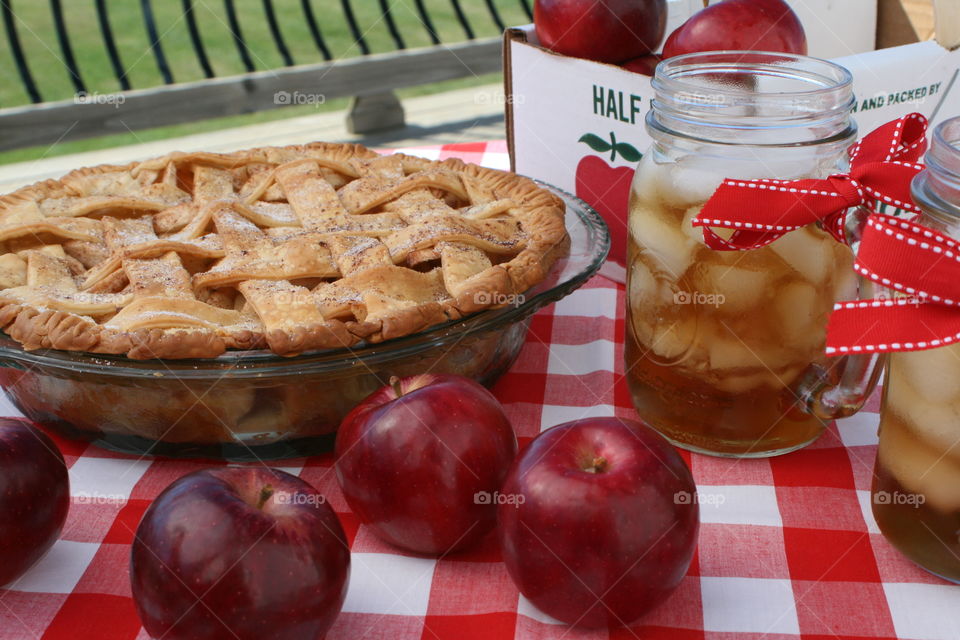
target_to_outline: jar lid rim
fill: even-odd
[[[698,74],[709,73],[711,69],[727,68],[739,66],[755,69],[803,71],[803,64],[808,66],[807,77],[813,86],[813,75],[831,83],[796,91],[758,92],[753,94],[754,99],[766,96],[780,100],[794,96],[810,97],[818,94],[852,90],[853,78],[849,70],[839,64],[819,58],[797,54],[744,50],[720,50],[685,54],[666,59],[658,64],[653,79],[653,87],[658,93],[664,90],[674,92],[683,91],[685,87],[703,88],[684,80],[694,72]],[[710,87],[710,93],[730,95],[743,94],[743,89],[719,87]],[[823,73],[814,74],[812,68],[819,68]],[[781,64],[785,61],[792,62],[795,66]],[[828,72],[832,72],[833,78],[829,77]]]

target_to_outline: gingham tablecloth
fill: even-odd
[[[768,460],[729,460],[681,453],[691,468],[702,498],[699,548],[686,578],[671,598],[632,629],[587,633],[573,631],[537,611],[518,592],[505,571],[492,535],[476,550],[438,560],[409,556],[378,541],[347,508],[334,478],[331,455],[271,463],[312,483],[328,498],[347,531],[352,550],[351,580],[344,608],[327,638],[351,640],[462,640],[643,638],[679,640],[905,638],[931,640],[960,640],[960,589],[924,573],[898,554],[879,533],[868,504],[876,441],[878,400],[875,395],[863,413],[832,426],[815,444],[801,451]],[[222,463],[145,459],[108,452],[91,445],[56,438],[70,469],[72,505],[61,539],[35,567],[0,594],[0,640],[39,638],[47,640],[130,640],[147,638],[134,611],[128,577],[129,547],[139,520],[152,499],[173,480],[191,471]],[[519,360],[494,388],[523,444],[551,425],[586,416],[636,417],[623,377],[624,287],[599,275],[574,294],[536,314]],[[503,169],[508,163],[503,142],[411,150],[435,158],[453,155]],[[17,415],[10,403],[2,403],[0,414]]]

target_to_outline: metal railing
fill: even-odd
[[[202,77],[179,82],[164,45],[164,35],[152,0],[126,0],[140,12],[147,45],[142,55],[153,59],[160,82],[137,87],[130,75],[112,21],[118,6],[105,0],[70,0],[69,10],[88,2],[95,14],[96,29],[73,29],[62,0],[48,0],[53,37],[42,45],[59,60],[59,68],[43,67],[43,74],[64,74],[74,92],[73,98],[55,100],[42,89],[22,38],[25,25],[16,11],[21,0],[0,0],[0,11],[12,69],[6,69],[3,78],[18,77],[24,96],[32,104],[0,105],[0,150],[287,106],[276,98],[280,93],[319,92],[325,97],[356,97],[350,124],[359,133],[402,123],[402,109],[392,91],[400,88],[500,70],[501,41],[498,36],[478,37],[478,18],[486,31],[505,29],[504,11],[528,21],[532,16],[529,0],[396,0],[286,0],[261,0],[258,14],[251,14],[251,1],[244,2],[245,14],[234,0],[181,0],[179,7],[191,54]],[[229,32],[242,72],[218,76],[209,51],[197,13],[198,5],[209,11],[216,5]],[[98,57],[107,61],[118,89],[96,99],[83,99],[93,94],[75,54],[74,44],[82,42],[87,51],[97,39]],[[262,19],[281,64],[266,68],[244,34],[244,17],[252,27],[252,19]],[[327,19],[333,10],[346,27],[355,57],[338,57],[328,41]],[[289,45],[280,17],[289,19],[292,11],[303,22],[311,49],[304,55],[302,41],[298,56]],[[387,34],[377,45],[390,50],[375,53],[370,41],[370,25],[362,22],[357,10],[359,5],[368,15],[372,4],[377,3],[376,24],[383,23]],[[445,42],[436,26],[441,6],[448,26],[457,24],[464,38]],[[397,4],[407,11],[406,33],[395,15]],[[43,0],[22,0],[35,13]],[[430,44],[412,48],[407,43],[420,39]],[[179,49],[173,53],[181,58],[188,53]],[[32,29],[28,37],[39,38]]]

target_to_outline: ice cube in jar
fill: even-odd
[[[825,281],[834,271],[834,251],[833,246],[836,241],[825,232],[813,226],[787,233],[769,245],[769,249],[776,254],[790,267],[811,284],[817,285]]]
[[[692,264],[694,251],[697,243],[681,231],[677,223],[666,218],[660,210],[645,208],[634,206],[630,210],[629,223],[632,238],[641,252],[650,257],[656,272],[662,273],[673,279],[679,278]]]

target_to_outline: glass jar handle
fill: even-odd
[[[812,379],[799,390],[799,396],[807,412],[825,420],[837,419],[850,416],[860,410],[875,388],[886,363],[886,354],[854,354],[836,358],[835,367],[839,374],[839,380],[830,381],[824,376],[818,376]],[[847,217],[846,230],[848,243],[856,253],[865,224],[870,212],[862,207],[851,212]],[[871,281],[858,275],[859,299],[874,298],[878,287]]]
[[[824,420],[843,418],[854,414],[861,409],[875,387],[883,370],[886,360],[886,354],[859,354],[840,357],[841,362],[837,365],[841,372],[839,384],[833,385],[822,383],[808,390],[802,390],[800,395],[806,406],[806,411]]]

